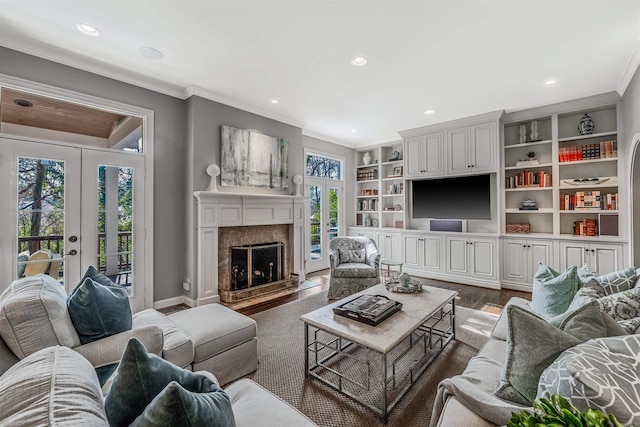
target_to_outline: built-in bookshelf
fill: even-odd
[[[522,113],[505,116],[503,123],[504,195],[503,233],[507,228],[507,224],[530,224],[530,233],[547,234],[560,237],[579,236],[599,237],[599,214],[617,215],[619,211],[620,195],[618,178],[620,167],[617,155],[619,102],[610,102],[568,111],[549,112],[538,116]],[[581,132],[581,121],[591,119],[594,125],[593,134]],[[522,201],[535,202],[535,207],[524,207]]]
[[[404,228],[405,197],[404,161],[403,155],[403,143],[400,141],[368,149],[361,149],[356,151],[356,216],[355,225],[376,228]]]

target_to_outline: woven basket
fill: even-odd
[[[526,223],[528,224],[506,224],[506,233],[520,233],[518,234],[526,233],[530,233],[530,224]]]

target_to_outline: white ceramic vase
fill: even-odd
[[[364,165],[368,165],[370,164],[372,159],[370,154],[369,152],[365,152],[363,158],[363,163]]]

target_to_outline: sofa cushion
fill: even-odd
[[[159,326],[162,330],[164,342],[163,343],[162,357],[180,367],[187,367],[191,365],[194,355],[194,350],[191,338],[166,315],[154,309],[147,309],[133,314],[133,327],[137,328],[149,326]]]
[[[38,275],[16,280],[0,296],[0,335],[15,355],[21,359],[43,348],[59,345],[67,347],[74,347],[80,344],[80,340],[68,313],[66,303],[66,294],[59,282],[47,275]]]
[[[501,384],[496,393],[498,397],[518,403],[527,405],[531,405],[535,397],[541,373],[565,350],[581,342],[578,338],[550,324],[546,320],[523,308],[513,305],[508,307],[508,349],[507,358],[502,375]]]
[[[23,251],[18,254],[17,276],[19,278],[21,278],[24,274],[26,267],[26,263],[29,259],[29,251]]]
[[[128,290],[115,285],[92,267],[86,273],[91,273],[93,277],[85,275],[83,279],[67,299],[67,305],[70,317],[80,338],[81,343],[85,344],[132,329],[132,315],[129,300]],[[97,276],[103,276],[107,281],[101,280]]]
[[[256,426],[265,427],[296,426],[296,427],[315,426],[315,424],[295,408],[291,406],[278,397],[250,379],[240,379],[227,387],[226,391],[231,399],[237,427],[252,427]],[[264,417],[266,413],[269,417]]]
[[[349,263],[365,263],[365,249],[351,249],[339,248],[338,250],[339,254],[340,264]]]
[[[571,397],[571,403],[584,412],[588,408],[596,408],[613,415],[624,425],[640,425],[640,373],[638,356],[640,352],[640,335],[628,335],[619,337],[594,339],[578,345],[565,351],[543,372],[538,389],[537,399],[554,394]]]
[[[92,365],[78,353],[65,347],[54,346],[37,351],[20,361],[4,373],[0,378],[0,424],[13,427],[32,426],[109,426],[103,407],[102,393]]]
[[[573,299],[581,284],[577,274],[577,267],[573,266],[568,268],[565,272],[559,273],[554,270],[545,264],[541,263],[534,277],[533,283],[531,307],[534,312],[544,317],[551,317],[559,315],[566,311]]]
[[[377,277],[378,273],[377,269],[367,264],[359,263],[349,263],[345,264],[341,264],[334,269],[333,273],[334,277],[339,278],[373,278]]]
[[[630,333],[634,333],[640,323],[640,288],[635,288],[625,291],[616,293],[599,298],[596,300],[600,307],[600,310],[610,315],[625,328]]]
[[[105,403],[105,408],[111,427],[135,425],[145,426],[160,425],[199,425],[234,426],[234,419],[229,397],[218,385],[205,376],[181,368],[153,354],[147,352],[144,346],[136,339],[132,338],[127,345]]]
[[[24,275],[25,277],[38,275],[46,273],[50,266],[49,260],[51,259],[52,255],[51,251],[47,249],[43,249],[37,251],[30,255],[28,259],[31,263],[26,264],[24,271]]]

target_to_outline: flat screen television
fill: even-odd
[[[481,175],[419,180],[412,181],[412,218],[457,219],[470,219],[491,220],[491,191],[490,174]]]

